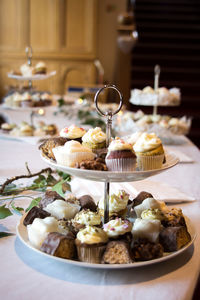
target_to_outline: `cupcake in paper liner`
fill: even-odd
[[[141,171],[157,169],[161,168],[165,158],[164,151],[161,140],[154,134],[156,133],[143,133],[137,141],[133,147],[137,157],[137,166]]]
[[[83,262],[94,263],[101,263],[101,259],[105,250],[107,241],[108,241],[108,237],[106,233],[105,233],[103,229],[93,226],[85,226],[87,227],[83,229],[78,232],[77,237],[75,241],[76,247],[77,249],[78,259]]]
[[[123,140],[118,138],[115,138],[110,144],[108,148],[108,153],[107,153],[105,161],[109,171],[134,171],[136,168],[136,156],[133,150],[132,145],[129,144]]]
[[[59,146],[52,149],[54,155],[57,163],[64,166],[70,167],[74,167],[76,163],[79,163],[86,160],[93,160],[95,156],[95,155],[92,151],[92,150],[82,145],[77,141],[73,141],[73,140],[65,143],[64,146]]]
[[[82,140],[82,144],[87,147],[91,149],[94,153],[98,154],[99,151],[101,151],[106,148],[106,135],[102,130],[100,127],[97,127],[93,129],[89,129],[88,132],[83,135]]]
[[[118,193],[114,193],[109,196],[109,216],[112,216],[125,217],[127,213],[127,206],[129,199],[129,194],[128,194],[123,190],[119,190]],[[104,214],[104,198],[101,198],[98,204],[98,211],[99,213],[103,218]]]

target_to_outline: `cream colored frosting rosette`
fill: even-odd
[[[109,198],[109,215],[117,214],[119,216],[123,216],[126,214],[127,210],[127,206],[129,198],[129,194],[128,194],[123,190],[119,190],[118,193],[114,194],[111,194]],[[101,198],[98,204],[99,215],[104,216],[104,198]]]
[[[76,163],[78,163],[85,160],[93,160],[95,156],[91,149],[85,146],[81,145],[78,141],[73,141],[73,140],[65,143],[64,146],[59,146],[52,149],[53,152],[56,159],[56,162],[61,165],[70,167],[74,167]]]
[[[157,169],[161,168],[164,160],[164,151],[161,140],[157,137],[155,133],[143,133],[136,142],[133,147],[137,157],[137,165],[139,169],[144,171],[146,170],[150,170]]]
[[[142,219],[151,220],[156,220],[156,219],[161,221],[165,219],[165,215],[164,214],[160,209],[156,208],[157,209],[147,209],[143,211],[142,210],[141,217]]]
[[[128,144],[130,143],[123,141],[125,140],[118,138],[116,138],[112,141],[111,142],[108,148],[108,151],[113,151],[126,150],[130,150],[132,151],[133,149],[131,145],[132,144]]]
[[[93,226],[85,226],[87,227],[83,229],[78,232],[75,242],[77,250],[78,258],[80,261],[92,263],[100,263],[101,261],[102,256],[105,250],[107,241],[108,241],[108,237],[106,233],[103,229]]]
[[[101,223],[101,217],[98,213],[94,212],[93,212],[88,209],[89,210],[83,210],[76,214],[73,220],[72,221],[73,225],[76,226],[76,222],[77,223],[81,225],[90,226],[100,225]]]
[[[71,125],[68,127],[64,127],[66,128],[61,129],[60,134],[60,136],[66,138],[71,139],[75,139],[80,138],[87,132],[82,128],[78,127],[75,125]]]
[[[113,238],[126,234],[127,232],[131,232],[132,228],[132,223],[128,220],[124,220],[120,218],[115,218],[117,219],[112,220],[105,224],[103,226],[104,231],[107,233],[108,237]]]
[[[82,138],[83,145],[85,145],[93,149],[100,149],[105,147],[106,143],[106,135],[102,130],[100,127],[97,127],[93,129],[89,129],[88,132],[85,133]]]
[[[79,231],[77,235],[77,239],[83,244],[94,244],[105,243],[108,241],[108,237],[106,233],[103,229],[93,226],[89,226],[89,225],[85,228]]]

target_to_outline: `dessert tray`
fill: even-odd
[[[71,175],[83,178],[88,180],[106,182],[106,181],[113,182],[126,182],[142,180],[148,177],[161,173],[161,172],[174,166],[179,162],[179,159],[172,153],[166,153],[166,163],[163,164],[162,168],[158,169],[151,170],[145,171],[137,171],[121,172],[103,171],[87,170],[63,166],[58,164],[52,160],[48,159],[41,155],[42,160],[50,166],[70,174]]]
[[[42,80],[47,79],[55,75],[56,75],[56,71],[52,71],[46,74],[38,74],[30,76],[24,76],[11,73],[7,73],[7,76],[12,79],[20,80],[24,81],[26,80],[30,81],[37,80]]]
[[[79,267],[83,267],[99,269],[125,269],[132,268],[141,267],[161,262],[171,259],[180,254],[186,251],[193,243],[196,237],[196,233],[194,227],[189,219],[185,217],[189,233],[190,233],[191,237],[191,241],[185,246],[179,250],[174,252],[168,253],[164,253],[163,257],[151,260],[139,262],[136,262],[128,264],[101,264],[89,263],[73,260],[56,257],[45,253],[33,247],[30,243],[28,239],[27,230],[25,226],[23,225],[23,221],[26,215],[24,215],[21,219],[16,229],[17,229],[17,235],[23,244],[24,244],[33,251],[37,252],[39,254],[47,257],[50,259],[67,264],[74,265]]]

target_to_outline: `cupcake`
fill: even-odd
[[[94,151],[92,152],[98,153],[99,151],[100,150],[105,148],[106,146],[106,134],[102,131],[100,127],[97,127],[93,129],[89,129],[88,132],[83,135],[82,139],[82,143],[83,145],[88,147]]]
[[[60,132],[60,136],[66,138],[67,138],[68,141],[73,140],[77,141],[81,143],[82,141],[82,139],[83,135],[87,132],[82,128],[78,127],[75,125],[71,125],[71,126],[63,128]]]
[[[103,228],[104,230],[107,234],[109,238],[114,239],[126,239],[128,233],[131,233],[132,227],[132,223],[128,220],[124,220],[120,218],[116,218],[112,220],[111,220],[107,223],[103,225]]]
[[[95,156],[91,149],[80,144],[79,142],[75,141],[72,140],[65,143],[64,146],[59,146],[52,149],[53,152],[56,160],[58,164],[65,166],[72,167],[74,167],[76,163],[86,160],[90,160],[94,159]]]
[[[75,241],[76,247],[77,249],[78,259],[83,262],[96,263],[101,263],[101,259],[105,250],[107,241],[108,241],[108,237],[104,230],[100,228],[93,226],[85,226],[87,227],[83,229],[78,232],[77,237]]]
[[[137,157],[137,165],[139,169],[143,171],[148,170],[158,169],[161,168],[164,160],[164,151],[161,140],[154,134],[156,133],[143,133],[137,141],[133,147]]]
[[[111,142],[108,148],[108,153],[107,153],[105,161],[109,171],[132,171],[136,169],[136,157],[133,150],[132,146],[124,141],[124,140],[117,138]]]
[[[39,74],[46,74],[47,70],[46,65],[44,62],[38,62],[35,66],[33,70],[33,73],[34,75]]]
[[[88,209],[89,210],[83,210],[76,214],[73,220],[72,219],[72,223],[75,228],[76,229],[80,230],[81,228],[85,228],[87,226],[97,226],[101,225],[101,217],[98,213],[94,212],[93,212]]]
[[[33,136],[34,134],[34,128],[25,122],[22,122],[18,130],[18,135],[21,136]]]
[[[119,190],[118,193],[115,194],[111,194],[109,198],[109,216],[113,216],[111,215],[118,216],[125,216],[127,211],[127,206],[129,199],[129,194],[128,194],[123,190]],[[98,211],[101,216],[104,216],[104,198],[101,198],[98,204]]]

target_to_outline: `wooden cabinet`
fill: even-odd
[[[16,70],[26,61],[25,48],[27,45],[31,45],[33,49],[33,64],[41,60],[46,63],[49,71],[53,70],[57,70],[57,75],[47,80],[34,83],[38,89],[47,89],[54,93],[63,93],[68,84],[82,83],[83,84],[95,83],[96,77],[96,70],[93,62],[96,57],[97,5],[97,0],[6,0],[0,0],[0,95],[2,96],[5,92],[5,87],[9,85],[16,85],[16,81],[7,78],[7,72],[14,69]]]

